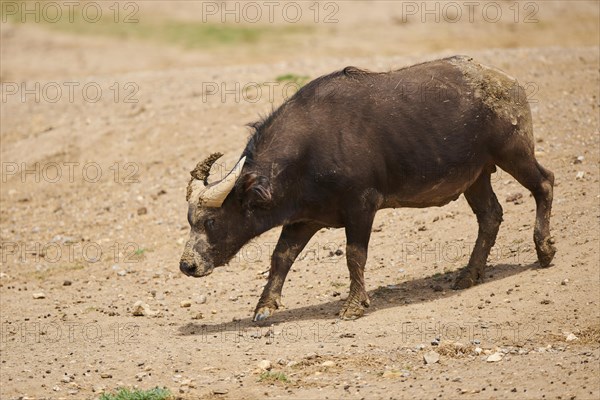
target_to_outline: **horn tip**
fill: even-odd
[[[198,163],[194,169],[190,172],[191,178],[199,180],[204,181],[205,184],[208,184],[207,181],[212,165],[216,162],[216,160],[223,156],[221,152],[212,153],[212,154],[204,160]]]

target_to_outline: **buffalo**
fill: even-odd
[[[482,280],[486,262],[502,221],[502,208],[492,188],[490,175],[500,167],[531,192],[536,202],[536,217],[533,237],[540,266],[549,267],[556,251],[549,231],[554,181],[553,173],[539,164],[535,157],[532,118],[525,90],[514,78],[495,68],[483,65],[466,56],[454,56],[383,73],[351,67],[317,78],[303,87],[267,117],[251,125],[254,131],[236,165],[229,174],[219,181],[209,184],[207,180],[211,166],[220,155],[213,154],[194,169],[187,190],[188,216],[191,232],[180,262],[180,270],[187,276],[202,277],[228,262],[246,242],[274,227],[282,226],[280,237],[272,255],[269,276],[255,311],[254,320],[259,321],[271,316],[281,305],[281,292],[290,267],[314,234],[322,228],[345,228],[346,256],[350,279],[349,294],[340,312],[341,319],[353,319],[362,316],[369,302],[364,280],[364,270],[373,221],[377,211],[384,208],[443,206],[463,194],[479,222],[478,236],[468,263],[460,272],[454,284],[455,289],[469,288]]]

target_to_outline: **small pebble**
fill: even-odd
[[[578,340],[578,337],[572,333],[569,333],[566,337],[566,341],[568,342]]]
[[[92,387],[92,392],[97,393],[101,393],[105,391],[106,389],[106,387],[102,385],[96,385]]]
[[[272,367],[272,365],[270,361],[265,359],[266,360],[261,360],[257,365],[259,369],[266,371],[270,370]]]
[[[524,203],[523,202],[523,197],[522,193],[518,192],[511,195],[510,195],[506,198],[506,202],[511,202],[516,205]]]
[[[489,362],[497,362],[502,360],[504,356],[504,354],[500,352],[495,352],[487,357],[486,361]]]
[[[195,314],[192,318],[192,319],[196,320],[203,319],[203,315],[202,312],[199,312]]]
[[[437,352],[433,351],[428,351],[430,352],[425,353],[423,357],[425,363],[428,364],[433,364],[439,362],[440,356]]]
[[[46,296],[45,295],[43,292],[32,293],[33,299],[45,299]]]
[[[152,311],[149,306],[149,305],[144,303],[141,301],[137,301],[133,306],[132,310],[132,314],[135,316],[153,316],[158,314],[158,312]]]

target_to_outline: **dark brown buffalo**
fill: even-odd
[[[348,297],[340,313],[341,318],[352,319],[362,315],[369,302],[364,283],[364,270],[373,220],[377,211],[381,208],[442,206],[464,194],[479,223],[478,237],[468,264],[460,273],[455,283],[455,289],[468,288],[482,279],[485,265],[502,220],[502,209],[492,189],[489,176],[498,166],[509,173],[533,194],[537,208],[534,239],[540,266],[548,267],[555,253],[549,227],[554,179],[553,173],[540,165],[535,159],[531,114],[524,90],[515,79],[496,69],[484,66],[467,57],[451,57],[385,73],[373,73],[350,67],[310,82],[263,121],[252,125],[255,130],[242,155],[245,161],[238,164],[235,171],[222,181],[206,186],[206,176],[216,156],[198,165],[188,188],[190,236],[180,263],[180,270],[188,276],[201,277],[229,261],[246,242],[271,228],[282,225],[282,232],[272,257],[269,278],[256,308],[254,319],[261,320],[270,316],[280,305],[282,287],[292,263],[315,233],[323,227],[344,227],[347,240],[346,255],[351,283]]]

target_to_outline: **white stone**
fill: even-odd
[[[433,351],[428,351],[430,352],[425,353],[423,357],[424,360],[426,364],[433,364],[439,362],[440,356],[437,352]]]
[[[487,357],[486,361],[489,362],[497,362],[502,360],[504,356],[504,354],[500,352],[495,352]]]
[[[132,314],[135,316],[153,316],[158,314],[158,312],[152,311],[149,306],[149,305],[144,303],[141,301],[137,301],[133,306],[132,310]]]
[[[566,341],[568,342],[578,340],[578,337],[572,333],[569,333],[566,337]]]
[[[272,365],[270,361],[265,359],[266,360],[261,360],[257,365],[259,369],[264,370],[266,371],[271,369],[272,367]]]

